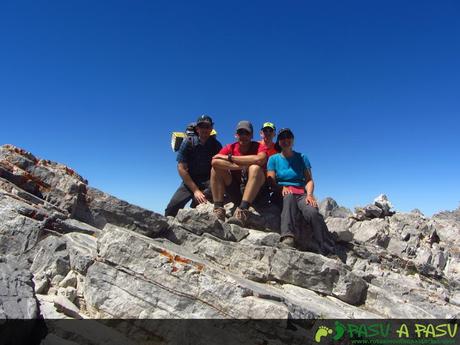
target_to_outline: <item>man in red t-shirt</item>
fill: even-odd
[[[211,173],[211,187],[214,203],[214,212],[219,220],[225,221],[224,196],[225,192],[231,195],[235,202],[241,201],[234,214],[227,222],[245,227],[249,214],[249,206],[255,199],[260,189],[265,183],[265,174],[263,168],[266,164],[267,157],[265,145],[252,141],[253,133],[253,125],[248,121],[240,121],[237,126],[235,136],[238,141],[232,144],[229,144],[222,148],[218,154],[213,157]],[[242,196],[240,186],[247,177],[247,181]]]
[[[276,128],[274,124],[270,122],[265,122],[262,127],[260,133],[261,138],[263,139],[258,142],[265,145],[267,149],[267,161],[270,156],[271,156],[279,152],[277,150],[275,147],[275,142],[274,144],[273,140],[276,134]]]

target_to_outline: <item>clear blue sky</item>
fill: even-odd
[[[427,216],[440,210],[457,208],[460,200],[459,118],[460,112],[460,3],[456,1],[110,1],[19,1],[0,2],[0,144],[9,143],[25,148],[38,156],[67,164],[88,179],[91,185],[125,200],[162,213],[167,202],[179,183],[174,155],[170,147],[170,132],[179,130],[202,113],[212,114],[222,144],[232,142],[236,121],[250,119],[257,129],[267,119],[280,127],[291,127],[296,135],[295,149],[306,153],[312,163],[318,199],[330,196],[346,207],[368,204],[380,193],[386,193],[398,211],[420,208]]]

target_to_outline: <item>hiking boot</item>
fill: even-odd
[[[282,247],[286,247],[293,248],[295,247],[295,241],[293,237],[289,236],[287,236],[282,239],[280,243]]]
[[[217,219],[223,222],[225,222],[226,216],[226,212],[224,208],[222,207],[216,207],[218,208],[214,208],[213,211],[214,215],[218,218]]]
[[[233,215],[226,223],[239,225],[241,227],[246,227],[250,213],[250,211],[246,209],[242,209],[238,207],[237,207]]]

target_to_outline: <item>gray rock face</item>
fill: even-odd
[[[38,317],[38,307],[33,287],[32,276],[28,270],[22,267],[12,260],[8,260],[11,262],[0,262],[0,319],[34,319]]]
[[[33,248],[38,241],[43,229],[43,223],[42,221],[45,217],[39,209],[25,203],[10,196],[0,192],[0,252],[4,254],[21,254]]]
[[[373,204],[370,204],[364,207],[355,207],[355,213],[352,217],[359,221],[368,220],[376,218],[384,218],[388,216],[391,216],[395,213],[391,210],[393,206],[392,205],[386,196],[382,194],[375,199]]]
[[[274,280],[285,283],[306,287],[314,291],[333,296],[352,304],[360,304],[365,296],[366,283],[349,271],[342,263],[329,259],[317,254],[302,252],[286,249],[285,250],[262,246],[230,245],[208,237],[194,245],[194,252],[230,271],[239,274],[248,279],[260,282],[265,282],[269,280]]]
[[[40,314],[46,319],[99,318],[128,319],[162,318],[277,319],[282,320],[328,318],[454,318],[460,316],[459,296],[460,286],[460,211],[442,212],[429,219],[419,212],[394,213],[391,203],[382,196],[353,216],[349,210],[342,208],[331,198],[322,201],[320,207],[329,229],[337,239],[335,255],[328,257],[311,252],[318,250],[318,244],[306,227],[302,250],[283,248],[279,243],[279,211],[273,206],[267,209],[252,209],[251,220],[247,228],[218,221],[212,213],[212,204],[199,205],[196,209],[182,209],[176,218],[167,218],[123,201],[88,186],[85,180],[70,169],[60,164],[38,159],[29,153],[11,146],[2,146],[0,154],[0,318],[37,318]],[[200,331],[194,330],[178,335],[171,329],[159,327],[151,330],[144,329],[141,338],[171,339],[202,344],[210,343],[211,339],[199,339]],[[285,328],[268,330],[251,329],[249,340],[264,342],[266,338],[275,339],[283,331],[282,343],[300,343],[306,339],[305,334],[295,334]],[[49,328],[56,333],[48,336],[46,341],[71,341],[97,344],[94,333],[77,334],[61,325]],[[120,333],[114,333],[120,343],[130,343],[134,324],[127,324]],[[244,340],[240,331],[228,329],[230,339]],[[226,204],[229,216],[234,205]],[[107,336],[99,339],[107,343]]]
[[[154,240],[108,224],[103,235],[98,241],[99,260],[88,269],[85,296],[90,312],[96,316],[134,318],[182,317],[182,315],[198,318],[239,318],[249,316],[255,318],[271,318],[288,317],[290,306],[280,302],[282,299],[277,292],[234,275],[225,273],[217,266],[208,261],[190,253],[183,248],[161,241]],[[308,310],[303,310],[303,317],[312,317]],[[126,284],[131,280],[135,284]]]
[[[387,220],[383,219],[373,219],[366,222],[358,222],[352,225],[350,230],[353,234],[355,240],[362,243],[374,243],[380,246],[386,248],[388,245],[389,239],[389,225]]]
[[[354,220],[345,218],[340,218],[330,217],[326,219],[326,223],[328,228],[331,232],[336,234],[338,240],[344,242],[351,242],[353,239],[353,234],[350,230],[351,226],[356,222]]]
[[[352,212],[348,209],[344,207],[339,206],[335,200],[329,197],[328,197],[324,199],[319,203],[319,211],[323,216],[326,220],[328,217],[341,218],[347,218],[351,216],[352,216]]]
[[[94,188],[88,188],[84,205],[80,205],[79,211],[77,219],[101,229],[108,223],[125,227],[131,230],[136,231],[152,238],[160,236],[163,231],[167,230],[168,226],[166,218],[156,213],[128,203],[124,201],[102,192]]]
[[[5,145],[0,148],[0,176],[12,182],[22,189],[36,196],[45,200],[70,214],[72,214],[80,199],[84,198],[87,181],[65,165],[45,160],[39,160],[30,153],[11,145]]]

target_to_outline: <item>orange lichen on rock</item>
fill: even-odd
[[[40,189],[47,192],[50,190],[51,186],[28,172],[18,167],[10,162],[6,160],[4,160],[0,162],[1,166],[2,165],[9,171],[14,174],[21,176],[23,179],[24,183],[30,181],[31,181],[38,185],[39,189]]]
[[[168,258],[168,261],[173,264],[176,263],[188,265],[193,265],[198,271],[202,271],[205,265],[201,264],[194,264],[192,260],[170,253],[162,248],[160,254]],[[173,272],[177,272],[177,267],[173,266]]]

